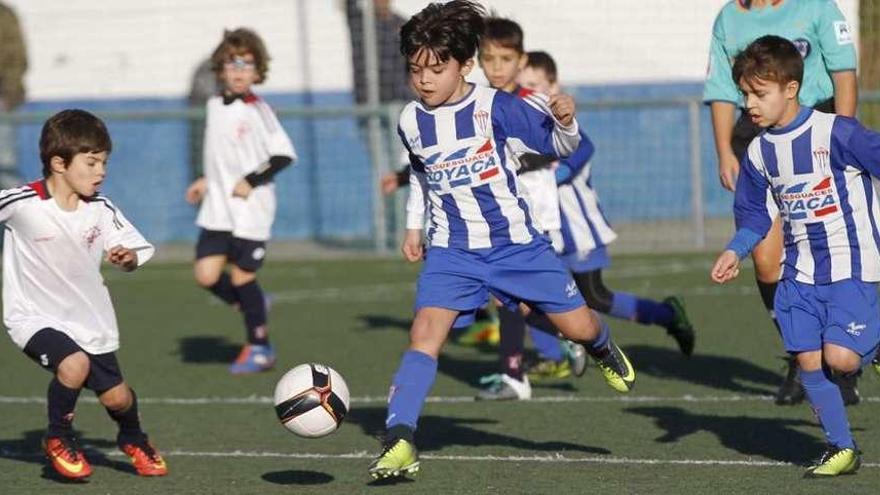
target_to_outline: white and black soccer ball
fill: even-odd
[[[282,425],[292,432],[302,437],[313,438],[324,436],[336,430],[349,410],[349,390],[343,378],[334,369],[320,364],[310,363],[296,366],[285,374],[277,383],[274,394],[275,411]]]

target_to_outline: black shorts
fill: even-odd
[[[201,229],[196,247],[196,259],[218,255],[226,256],[231,263],[245,271],[256,272],[262,265],[266,256],[265,242],[244,239],[232,236],[232,232]]]
[[[77,352],[84,352],[89,359],[90,365],[89,373],[85,383],[85,388],[92,390],[99,395],[123,382],[123,377],[115,353],[91,354],[85,351],[66,334],[51,328],[43,328],[32,336],[23,349],[25,354],[46,370],[56,373],[58,365],[68,356]]]
[[[747,112],[742,111],[735,125],[731,142],[734,153],[740,162],[744,156],[751,141],[760,134],[763,129],[753,123],[749,117]],[[834,102],[833,98],[819,103],[814,106],[815,109],[822,112],[830,113],[834,113]]]

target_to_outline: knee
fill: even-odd
[[[825,356],[825,363],[834,373],[843,374],[849,374],[854,373],[860,369],[861,363],[859,356],[854,353],[849,354],[841,353],[833,353]]]
[[[193,272],[195,280],[199,286],[206,289],[211,287],[217,283],[220,277],[220,273],[215,271],[206,269],[197,265],[196,265]]]
[[[108,409],[112,411],[125,411],[131,406],[132,398],[129,388],[125,383],[122,383],[102,393],[99,397],[101,404]]]
[[[859,370],[861,366],[861,356],[852,350],[833,344],[826,344],[823,348],[822,356],[825,365],[835,373],[846,374],[853,373]]]
[[[85,383],[90,371],[90,363],[88,357],[84,352],[80,351],[72,354],[63,359],[59,365],[56,374],[59,381],[65,386],[69,388],[76,389],[82,388]]]
[[[256,273],[254,272],[247,271],[237,267],[233,267],[230,273],[231,282],[234,286],[239,287],[247,284],[255,280],[256,280]]]

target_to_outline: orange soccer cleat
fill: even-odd
[[[146,435],[142,435],[142,437],[136,441],[132,442],[123,442],[119,444],[120,450],[130,457],[133,465],[140,476],[165,476],[168,471],[165,461],[149,441]]]
[[[58,437],[46,437],[43,442],[44,451],[56,472],[65,478],[74,479],[83,479],[89,476],[92,472],[91,467],[76,442],[75,438],[71,436],[62,436]]]

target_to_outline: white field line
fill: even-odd
[[[772,396],[764,395],[695,396],[691,395],[669,396],[547,396],[535,397],[525,402],[540,403],[694,403],[769,402],[773,400]],[[268,405],[273,403],[273,397],[255,395],[240,397],[139,397],[138,401],[142,404],[193,406],[206,405]],[[46,404],[45,397],[33,396],[0,396],[0,405]],[[428,403],[446,404],[479,402],[472,396],[433,396],[426,399]],[[360,396],[350,398],[350,404],[386,404],[387,396]],[[94,404],[98,402],[96,397],[81,397],[77,402]],[[880,402],[880,397],[862,397],[863,402],[875,403]]]
[[[571,457],[556,453],[545,455],[462,455],[420,454],[421,460],[464,462],[500,462],[571,463],[617,465],[667,465],[773,467],[794,467],[799,465],[791,463],[775,461],[711,459],[668,459],[590,456],[591,457]],[[375,452],[362,451],[338,454],[296,452],[246,451],[239,450],[227,451],[201,451],[171,450],[162,452],[166,458],[183,457],[214,458],[255,458],[339,460],[365,460],[375,457]],[[0,450],[0,457],[11,458],[42,458],[42,454],[30,452],[20,452]],[[82,445],[88,450],[97,450],[108,456],[121,458],[124,454],[115,450],[90,449],[88,445]],[[861,467],[872,468],[880,467],[880,463],[863,463]]]

